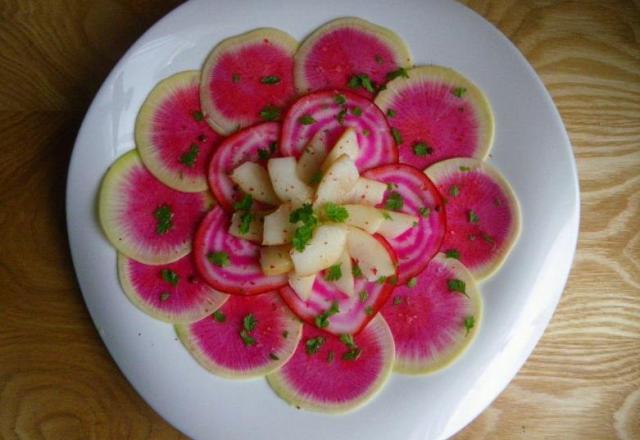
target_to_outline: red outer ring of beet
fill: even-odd
[[[365,315],[365,319],[352,335],[359,334],[378,313],[391,296],[397,286],[386,282],[382,291],[372,306],[373,313],[369,315]],[[315,321],[316,315],[307,314],[300,308],[303,301],[295,294],[291,296],[283,294],[283,290],[290,287],[286,286],[279,289],[280,296],[290,309],[297,317],[316,328]],[[385,248],[391,257],[393,264],[397,266],[398,261],[396,253],[384,237],[374,233],[372,236],[380,242]],[[318,329],[328,334],[333,334],[323,329]]]
[[[438,245],[433,254],[424,259],[424,264],[417,270],[401,274],[397,274],[400,280],[407,280],[421,273],[440,250],[444,241],[445,236],[448,232],[447,226],[446,215],[444,207],[444,198],[433,182],[421,171],[411,165],[403,164],[388,164],[368,170],[363,173],[363,177],[369,178],[373,180],[377,180],[374,175],[378,172],[386,171],[389,169],[396,171],[403,170],[414,175],[424,181],[430,192],[438,204],[435,205],[441,208],[436,211],[439,216],[443,226],[444,232],[440,238]]]
[[[221,292],[232,295],[247,296],[255,295],[279,289],[283,287],[283,285],[266,285],[258,288],[242,287],[230,287],[226,285],[222,285],[214,280],[212,280],[206,276],[206,271],[204,267],[206,260],[199,257],[200,255],[204,255],[206,246],[204,239],[205,231],[207,227],[206,223],[210,217],[208,214],[202,221],[197,230],[194,240],[192,253],[193,252],[195,263],[199,274],[205,282],[215,289]]]

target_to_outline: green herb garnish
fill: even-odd
[[[465,318],[463,323],[466,333],[465,331],[465,335],[466,337],[473,328],[474,328],[475,324],[475,317],[472,315]]]
[[[258,159],[261,160],[268,160],[271,156],[271,152],[267,149],[261,149],[261,148],[257,150],[258,155]]]
[[[415,144],[414,143],[413,150],[415,155],[420,156],[424,156],[432,154],[433,150],[433,149],[423,142],[419,142]]]
[[[159,207],[154,211],[153,215],[156,221],[156,232],[158,235],[162,235],[168,232],[172,228],[173,224],[173,213],[170,207],[166,204]]]
[[[289,221],[294,224],[301,223],[303,225],[298,226],[295,231],[292,239],[292,243],[295,250],[302,252],[312,237],[314,229],[317,225],[318,221],[313,212],[312,205],[310,204],[304,204],[303,206],[295,210],[290,214]]]
[[[305,350],[308,355],[312,355],[317,353],[325,342],[325,338],[322,336],[317,336],[316,338],[312,338],[308,339],[305,343]]]
[[[344,95],[340,94],[339,94],[334,97],[334,99],[335,103],[339,105],[343,105],[346,103],[346,99]]]
[[[460,254],[458,250],[454,249],[450,249],[445,252],[445,255],[447,258],[460,259]]]
[[[362,109],[360,107],[356,106],[351,109],[351,113],[356,116],[361,116],[362,114]]]
[[[352,274],[355,279],[358,279],[362,277],[363,275],[362,271],[358,264],[354,264],[352,267]]]
[[[346,109],[342,109],[336,116],[337,121],[338,121],[340,125],[344,124],[344,121],[347,114],[347,110]]]
[[[348,212],[345,208],[334,203],[329,202],[323,206],[324,216],[329,220],[339,223],[346,221],[349,216]]]
[[[211,263],[219,267],[224,267],[229,265],[229,257],[227,253],[223,251],[219,251],[221,252],[212,252],[208,253],[207,258]]]
[[[316,122],[316,120],[310,115],[306,114],[298,118],[298,122],[303,125],[310,125]]]
[[[394,140],[397,145],[399,145],[403,143],[403,140],[401,134],[397,128],[393,127],[391,129],[391,133]]]
[[[330,308],[315,318],[315,325],[319,328],[326,328],[329,324],[328,319],[332,316],[339,313],[339,308],[337,303],[333,302]]]
[[[392,191],[389,195],[385,203],[385,209],[395,211],[401,210],[404,205],[404,200],[400,193],[396,191]]]
[[[421,216],[422,217],[427,218],[429,217],[431,212],[430,208],[426,207],[422,207],[418,209]]]
[[[256,340],[245,330],[244,329],[240,332],[240,336],[245,346],[252,346],[256,344]]]
[[[240,75],[236,73],[233,73],[232,76],[232,82],[235,83],[239,83],[240,81]]]
[[[468,219],[470,223],[474,224],[478,223],[479,219],[479,218],[476,213],[472,210],[470,210],[468,215]]]
[[[234,209],[236,210],[243,211],[247,211],[251,209],[253,201],[252,196],[247,194],[240,201],[235,203],[234,205]]]
[[[268,121],[274,121],[280,119],[281,115],[281,111],[278,107],[270,105],[266,105],[260,112],[259,115],[263,120]]]
[[[161,276],[163,280],[169,283],[174,286],[176,286],[179,280],[179,278],[178,274],[174,271],[170,269],[162,269],[161,272]]]
[[[352,335],[350,334],[341,334],[339,338],[341,342],[349,347],[353,347],[356,346]]]
[[[312,176],[309,182],[311,185],[315,185],[319,184],[322,179],[323,175],[322,172],[318,172]]]
[[[396,111],[392,109],[388,109],[386,113],[388,117],[394,117],[396,115]]]
[[[393,300],[393,304],[395,305],[399,305],[403,302],[403,298],[400,296],[395,296]]]
[[[199,148],[198,144],[193,143],[188,150],[179,157],[179,162],[190,168],[194,167],[199,152]]]
[[[447,281],[447,286],[449,291],[454,292],[458,292],[464,294],[465,296],[469,296],[466,293],[466,285],[464,281],[457,279],[450,279],[448,280]]]
[[[460,166],[459,169],[461,172],[469,172],[471,169],[469,167],[465,166]]]
[[[355,89],[360,87],[370,92],[370,93],[374,93],[375,89],[368,75],[364,74],[359,75],[355,75],[350,78],[347,84],[349,88]]]
[[[456,197],[459,195],[460,191],[458,186],[456,185],[452,185],[449,190],[449,195],[453,196],[451,197]]]
[[[342,355],[342,359],[346,361],[352,361],[356,360],[360,357],[362,350],[358,347],[353,347],[346,352]]]
[[[329,281],[335,281],[339,280],[342,276],[341,264],[337,264],[329,267],[325,275],[325,279]]]
[[[418,278],[414,277],[410,279],[409,279],[407,283],[407,287],[412,288],[414,288],[417,284],[417,279]]]
[[[373,315],[373,310],[371,306],[366,306],[364,310],[366,315],[370,316]]]
[[[277,76],[271,75],[270,76],[266,76],[262,77],[260,81],[262,84],[273,85],[280,83],[281,79]]]
[[[467,90],[466,88],[462,87],[457,87],[452,90],[452,94],[459,98],[461,98],[466,94]]]
[[[252,313],[246,315],[243,319],[243,326],[246,331],[250,332],[254,330],[257,324],[257,321]]]
[[[192,116],[195,121],[202,121],[204,118],[204,116],[202,112],[198,110],[192,113]]]
[[[399,68],[393,71],[387,73],[386,78],[389,81],[399,77],[408,78],[410,78],[406,69],[402,67]]]
[[[218,310],[214,311],[216,312],[213,312],[212,316],[216,322],[222,323],[226,321],[226,316],[222,311]]]
[[[368,292],[364,290],[363,290],[359,292],[359,299],[361,303],[365,303],[367,301],[368,297]]]

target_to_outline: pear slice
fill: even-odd
[[[340,204],[348,200],[351,193],[359,177],[359,173],[353,160],[346,155],[342,155],[328,168],[321,180],[316,193],[316,199],[314,203],[314,208],[329,202]]]
[[[274,191],[271,181],[267,172],[263,167],[256,163],[252,162],[245,162],[233,170],[230,177],[233,182],[239,186],[242,191],[252,196],[254,200],[266,203],[272,205],[278,205],[280,201]]]
[[[352,127],[348,127],[336,142],[326,158],[322,166],[322,170],[326,171],[337,159],[343,155],[347,155],[349,157],[355,162],[359,155],[359,149],[356,131]]]
[[[297,171],[297,164],[295,158],[291,157],[285,157],[283,158],[273,158],[269,160],[267,165],[269,174],[273,188],[278,198],[284,202],[292,202],[297,205],[310,201],[313,195],[313,191],[311,187],[301,180]]]
[[[316,133],[303,151],[297,163],[297,172],[300,179],[304,182],[309,184],[313,184],[312,182],[321,172],[321,167],[327,155],[328,150],[327,141],[327,131],[321,130]],[[314,184],[318,184],[317,180]]]
[[[305,276],[313,274],[325,269],[332,265],[339,259],[343,252],[345,247],[347,236],[347,231],[343,226],[328,224],[318,226],[311,239],[306,245],[302,252],[291,249],[291,257],[294,267],[296,273],[301,276]]]
[[[290,246],[286,245],[281,245],[279,246],[262,246],[260,249],[260,262],[263,273],[268,276],[284,274],[291,271],[293,268],[292,262],[289,254]]]
[[[362,230],[351,226],[347,226],[347,251],[352,258],[356,261],[366,279],[370,281],[378,280],[381,277],[387,277],[395,274],[396,269],[393,261],[388,251],[379,241],[369,234]]]
[[[385,219],[381,224],[376,232],[388,239],[392,239],[401,235],[409,229],[417,225],[419,219],[415,216],[398,212],[388,211],[384,211]]]
[[[315,273],[305,276],[301,276],[293,272],[289,272],[289,285],[303,301],[306,301],[310,296],[313,289],[313,285],[315,281],[316,275]]]
[[[345,250],[335,264],[340,266],[341,274],[340,278],[336,280],[331,281],[338,289],[346,294],[351,298],[354,294],[354,279],[352,271],[352,263],[350,255]]]
[[[357,181],[352,191],[347,199],[348,203],[368,205],[371,206],[375,206],[382,203],[387,186],[386,184],[373,180],[361,177]]]
[[[385,219],[382,212],[374,207],[363,205],[348,204],[343,206],[347,211],[348,217],[345,221],[346,224],[360,228],[371,234],[377,232]]]
[[[290,203],[285,203],[280,205],[277,210],[265,216],[264,221],[262,239],[262,245],[277,245],[290,243],[294,230],[294,225],[289,222],[289,217],[293,209]]]

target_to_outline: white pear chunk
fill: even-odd
[[[340,265],[341,275],[339,279],[331,281],[335,286],[339,290],[351,297],[354,295],[354,279],[352,271],[352,264],[350,255],[345,250],[335,264],[336,265]]]
[[[294,225],[289,222],[289,217],[293,209],[290,203],[285,203],[280,205],[277,210],[265,216],[264,220],[262,238],[262,245],[277,245],[290,243],[294,230]]]
[[[375,233],[380,227],[384,220],[384,217],[381,211],[373,207],[364,205],[346,204],[348,205],[342,205],[346,210],[348,214],[348,217],[345,221],[346,224],[360,228],[371,234]]]
[[[243,213],[239,212],[234,212],[232,216],[231,223],[229,230],[230,234],[236,237],[259,243],[262,242],[263,230],[263,219],[255,214],[251,214],[253,218],[249,225],[249,230],[245,233],[240,231],[240,227],[242,220]]]
[[[281,202],[276,195],[267,172],[261,165],[253,162],[245,162],[233,170],[230,176],[231,180],[240,187],[243,192],[252,196],[255,200],[272,205],[277,205]]]
[[[284,202],[292,202],[299,204],[310,201],[313,195],[313,191],[311,187],[301,180],[297,171],[297,164],[294,157],[285,157],[283,158],[273,158],[268,161],[267,167],[273,188],[278,198]]]
[[[313,289],[313,285],[315,281],[316,275],[315,273],[310,275],[304,276],[299,275],[294,272],[289,272],[289,285],[296,293],[301,299],[305,301],[309,299],[310,296]]]
[[[304,149],[302,154],[298,160],[297,167],[297,172],[300,179],[304,182],[310,184],[312,180],[318,176],[321,171],[321,166],[325,160],[328,151],[327,140],[327,133],[324,129],[316,133]]]
[[[307,276],[325,269],[332,265],[339,259],[343,252],[345,247],[347,236],[347,232],[345,228],[337,225],[326,224],[318,227],[315,231],[310,241],[308,242],[303,251],[299,252],[294,249],[291,250],[291,258],[293,262],[295,272],[301,276]]]
[[[386,238],[391,239],[395,238],[401,235],[409,229],[417,225],[419,219],[415,216],[403,213],[388,211],[384,211],[387,217],[381,224],[376,232]]]
[[[359,177],[359,173],[353,160],[346,155],[342,155],[329,167],[323,176],[316,193],[316,199],[314,203],[314,207],[318,207],[328,202],[339,204],[347,201],[357,182]]]
[[[388,186],[384,183],[369,179],[360,177],[356,183],[352,191],[347,199],[348,203],[361,204],[373,206],[377,205],[383,201],[385,192]]]
[[[323,171],[327,170],[337,159],[343,155],[347,155],[349,157],[355,162],[359,155],[359,149],[356,131],[352,127],[348,127],[336,142],[326,158],[322,166]]]
[[[378,240],[366,232],[358,228],[347,226],[347,251],[352,258],[356,261],[366,279],[370,281],[375,281],[382,277],[386,277],[395,274],[396,269],[392,259],[387,250]]]
[[[260,262],[263,273],[268,276],[284,274],[291,271],[293,267],[289,252],[290,248],[288,245],[282,245],[278,246],[264,246],[260,248]]]

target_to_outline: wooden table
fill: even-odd
[[[183,438],[147,406],[118,371],[94,329],[77,287],[67,245],[64,209],[65,175],[75,136],[90,101],[114,63],[145,29],[179,2],[159,0],[0,0],[0,235],[0,437],[37,439],[140,438]],[[582,221],[577,255],[569,282],[549,328],[519,375],[490,407],[457,437],[463,439],[514,439],[519,438],[580,439],[640,439],[640,6],[637,0],[546,1],[504,0],[467,0],[467,4],[492,22],[520,48],[546,84],[565,122],[577,158],[582,194]]]

